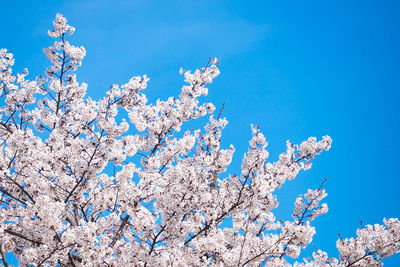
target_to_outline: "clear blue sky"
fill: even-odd
[[[16,71],[28,66],[33,77],[42,73],[49,64],[41,50],[53,41],[46,35],[57,12],[64,14],[77,30],[73,38],[74,44],[86,46],[87,56],[79,73],[79,81],[89,83],[88,95],[99,99],[112,83],[125,82],[133,75],[148,74],[151,79],[146,93],[153,100],[178,94],[183,81],[178,72],[179,68],[192,69],[205,65],[210,56],[221,58],[221,74],[210,87],[209,99],[219,107],[226,101],[224,114],[229,121],[223,141],[226,146],[232,142],[237,149],[233,167],[238,169],[242,155],[247,149],[251,123],[258,124],[269,141],[270,159],[275,160],[284,149],[286,140],[300,142],[310,136],[330,135],[334,141],[332,149],[317,158],[312,169],[285,185],[279,193],[279,200],[283,209],[276,212],[286,218],[293,208],[295,197],[310,187],[317,187],[326,175],[329,213],[315,220],[317,231],[314,244],[319,248],[328,251],[331,256],[337,256],[335,244],[339,233],[345,237],[353,237],[361,219],[366,224],[382,223],[383,218],[400,217],[399,184],[400,116],[399,112],[400,66],[400,18],[399,13],[400,1],[339,0],[333,1],[151,1],[109,1],[101,0],[79,1],[2,1],[0,47],[12,49],[16,59]],[[385,266],[400,266],[400,254],[384,261]]]

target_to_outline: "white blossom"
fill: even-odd
[[[75,72],[81,65],[86,53],[85,48],[71,45],[67,39],[75,30],[62,15],[58,14],[49,35],[57,40],[44,51],[52,64],[43,75],[31,81],[27,79],[28,71],[12,74],[13,55],[5,49],[0,49],[0,88],[2,100],[0,104],[0,255],[5,262],[5,253],[13,252],[21,265],[38,266],[259,266],[380,266],[382,259],[400,251],[400,224],[398,219],[384,219],[383,225],[367,225],[358,230],[356,238],[340,238],[337,242],[340,258],[329,258],[326,252],[317,249],[312,256],[291,264],[312,241],[316,231],[310,222],[328,211],[327,203],[320,203],[327,195],[322,186],[297,197],[291,220],[281,220],[272,213],[279,205],[275,192],[287,181],[295,178],[301,170],[309,169],[314,158],[324,150],[329,150],[332,142],[328,135],[319,140],[313,136],[298,145],[288,142],[286,150],[276,162],[268,162],[267,140],[258,126],[251,126],[252,137],[237,174],[228,174],[235,150],[233,145],[226,147],[222,145],[223,132],[228,122],[222,115],[222,110],[215,116],[215,105],[202,100],[209,93],[207,87],[219,74],[219,59],[211,59],[206,67],[193,71],[179,69],[186,82],[178,96],[149,103],[144,93],[149,79],[146,75],[133,77],[125,84],[113,85],[102,100],[94,100],[86,95],[88,84],[78,81]],[[191,129],[186,122],[209,116],[204,129]]]

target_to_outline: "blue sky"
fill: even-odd
[[[285,218],[293,208],[295,197],[309,188],[318,186],[325,176],[329,179],[326,185],[329,212],[315,220],[317,232],[314,243],[318,248],[328,251],[331,256],[337,256],[335,244],[339,233],[344,237],[352,237],[361,220],[366,224],[382,223],[383,218],[400,217],[398,156],[400,127],[398,103],[400,83],[399,1],[294,1],[115,1],[101,0],[79,1],[2,1],[0,47],[11,49],[16,59],[15,71],[28,66],[32,78],[42,73],[49,64],[41,50],[53,42],[46,34],[57,12],[64,14],[77,30],[72,39],[74,44],[86,46],[87,56],[79,72],[79,81],[89,83],[88,95],[98,99],[103,95],[112,83],[125,82],[132,76],[146,74],[151,78],[146,94],[152,101],[178,95],[184,79],[178,73],[179,68],[194,69],[205,65],[210,57],[221,57],[221,74],[210,87],[209,99],[219,108],[226,101],[224,113],[229,122],[223,141],[224,145],[234,144],[237,149],[232,169],[237,170],[250,138],[250,123],[258,124],[268,140],[272,161],[284,150],[287,139],[298,143],[310,136],[330,135],[333,139],[332,149],[317,158],[311,170],[303,173],[283,187],[278,198],[282,207],[277,213]],[[385,266],[400,266],[400,254],[384,261]]]

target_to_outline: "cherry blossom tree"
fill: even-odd
[[[180,70],[186,82],[179,96],[149,104],[143,92],[149,79],[145,76],[133,77],[125,84],[111,86],[105,97],[98,101],[85,96],[87,84],[78,82],[75,73],[86,53],[85,48],[71,45],[67,39],[75,30],[62,15],[57,14],[53,29],[47,33],[56,40],[53,45],[43,50],[52,63],[44,75],[32,80],[27,80],[28,71],[12,74],[13,55],[5,49],[0,49],[0,149],[0,254],[3,265],[8,266],[5,254],[12,251],[22,266],[257,266],[380,266],[383,258],[399,252],[400,240],[400,223],[398,219],[384,219],[383,225],[366,225],[357,231],[357,238],[340,238],[337,242],[340,258],[333,258],[317,248],[307,259],[298,259],[301,251],[310,244],[316,231],[310,222],[328,211],[327,203],[321,203],[327,194],[322,186],[297,197],[291,221],[276,219],[272,211],[279,206],[275,192],[288,180],[294,179],[300,171],[309,169],[316,155],[331,147],[331,138],[325,135],[320,141],[312,137],[298,145],[287,141],[287,149],[275,163],[268,163],[267,141],[258,126],[253,126],[248,152],[243,156],[240,175],[226,174],[235,150],[233,146],[226,148],[221,147],[222,132],[227,122],[211,103],[201,103],[200,98],[208,93],[207,87],[219,73],[218,60],[212,59],[206,67],[192,71]],[[185,122],[208,116],[208,122],[203,129],[185,130]]]

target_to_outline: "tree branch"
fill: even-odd
[[[4,232],[5,232],[12,235],[23,239],[32,243],[36,245],[39,245],[37,246],[44,244],[40,241],[37,241],[27,237],[24,235],[20,233],[12,231],[13,230],[5,229]]]
[[[0,246],[0,253],[4,266],[4,267],[8,267],[9,266],[7,261],[6,258],[5,253],[3,249],[1,243]]]
[[[112,248],[120,237],[121,237],[122,233],[123,230],[126,224],[127,224],[130,217],[129,215],[126,215],[123,219],[121,224],[112,241],[108,246]]]

